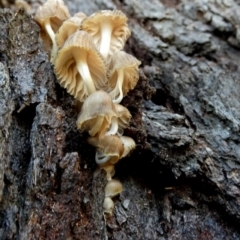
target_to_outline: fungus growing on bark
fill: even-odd
[[[79,12],[72,17],[63,22],[63,23],[59,29],[56,35],[56,42],[59,49],[63,46],[65,42],[74,32],[78,31],[82,21],[83,21],[83,19],[87,17],[84,13],[80,12]]]
[[[119,52],[115,52],[112,56],[108,67],[110,69],[108,70],[110,94],[112,98],[114,103],[120,103],[125,95],[127,94],[129,90],[133,89],[136,85],[139,78],[139,73],[138,68],[141,63],[141,62],[131,55],[126,53],[123,51],[117,51]]]
[[[125,157],[130,154],[130,153],[134,148],[135,150],[136,145],[135,141],[131,138],[126,136],[120,136],[121,139],[124,147],[124,152],[122,156],[122,158]]]
[[[59,81],[63,86],[67,88],[67,91],[71,94],[77,99],[82,102],[89,94],[93,93],[98,89],[104,89],[107,81],[106,76],[106,66],[104,61],[95,46],[90,35],[83,31],[77,31],[69,37],[62,48],[59,52],[58,56],[55,63],[55,72]]]
[[[131,115],[128,109],[123,106],[119,104],[114,104],[115,108],[118,118],[118,135],[123,135],[124,129],[128,126],[132,116]]]
[[[105,188],[105,197],[111,197],[111,198],[119,194],[123,191],[123,187],[121,183],[118,181],[113,179],[109,181],[108,182]]]
[[[113,135],[109,135],[111,136],[106,136],[101,138],[95,137],[89,137],[87,142],[97,148],[95,158],[96,163],[102,166],[106,166],[108,164],[114,164],[119,161],[120,157],[121,158],[124,151],[124,147],[122,142],[119,136]]]
[[[103,212],[110,215],[111,217],[114,208],[114,204],[111,198],[109,197],[105,197],[103,205]]]
[[[113,164],[107,164],[109,165],[101,166],[100,165],[100,169],[104,169],[105,173],[106,171],[107,176],[106,176],[108,181],[112,179],[112,178],[115,173],[115,169]]]
[[[136,146],[134,140],[129,137],[123,136],[124,129],[128,126],[131,118],[130,112],[119,103],[129,90],[134,88],[139,78],[138,67],[142,63],[132,56],[124,52],[119,50],[123,49],[125,43],[130,35],[130,31],[127,25],[127,18],[121,11],[115,10],[114,11],[106,10],[99,11],[88,17],[83,13],[78,13],[68,20],[70,16],[67,9],[62,0],[48,0],[43,6],[38,9],[35,18],[42,29],[42,37],[45,38],[45,46],[52,45],[51,60],[55,65],[54,69],[59,82],[72,95],[81,102],[82,106],[81,111],[77,119],[77,128],[80,130],[86,130],[89,134],[88,143],[96,147],[96,153],[95,158],[96,162],[99,166],[98,170],[102,169],[106,170],[108,183],[105,188],[105,197],[103,207],[104,213],[111,215],[114,208],[114,204],[111,198],[122,192],[123,188],[122,184],[118,181],[111,178],[115,173],[114,165],[123,157],[127,156]],[[58,57],[55,59],[59,47]],[[108,61],[106,66],[104,58]],[[57,35],[54,34],[58,31]]]
[[[131,33],[127,25],[127,18],[125,14],[118,10],[103,10],[95,13],[84,20],[81,25],[81,29],[88,32],[94,39],[94,42],[105,59],[109,56],[113,54],[115,51],[123,49],[126,41],[129,37]]]
[[[100,172],[103,169],[106,173],[106,177],[107,181],[110,181],[114,175],[115,173],[115,168],[113,164],[102,164],[104,165],[99,165],[99,167],[95,170],[94,175],[95,176],[97,176]]]
[[[40,26],[41,28],[41,36],[43,39],[46,48],[48,48],[50,38],[52,43],[51,57],[50,61],[54,63],[55,62],[55,58],[57,54],[58,49],[57,46],[55,39],[55,34],[58,30],[62,24],[64,20],[68,19],[70,16],[68,9],[62,0],[48,0],[44,5],[39,7],[36,13],[35,18],[35,19]],[[49,48],[45,50],[49,51]]]
[[[114,109],[114,105],[109,94],[101,90],[95,92],[88,97],[83,104],[82,108],[77,120],[77,126],[79,130],[87,130],[91,137],[92,136],[97,136],[100,138],[106,134],[110,126],[111,126],[112,118],[117,117],[117,115]],[[109,131],[111,132],[111,128]]]

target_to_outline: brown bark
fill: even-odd
[[[86,135],[78,132],[76,128],[76,120],[78,112],[75,100],[58,84],[39,37],[39,28],[32,18],[20,10],[16,14],[6,10],[0,10],[0,206],[0,239],[158,239],[239,239],[240,204],[239,200],[240,188],[240,107],[239,54],[240,40],[239,33],[240,19],[237,14],[240,10],[238,1],[223,0],[149,1],[119,1],[97,0],[89,2],[75,0],[67,3],[72,14],[81,11],[91,14],[100,9],[120,9],[128,16],[132,34],[125,49],[142,61],[140,79],[136,88],[125,97],[123,103],[133,115],[130,125],[124,133],[136,141],[137,147],[133,154],[117,164],[115,178],[123,183],[124,191],[114,199],[116,205],[113,217],[105,219],[102,213],[103,191],[106,183],[104,172],[95,173],[94,148],[86,144]],[[36,2],[32,1],[32,6],[37,6]]]

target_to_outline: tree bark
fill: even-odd
[[[121,9],[129,18],[129,24],[132,34],[124,49],[142,61],[138,86],[124,98],[123,103],[131,112],[132,118],[130,125],[125,131],[125,135],[133,138],[137,142],[137,147],[131,156],[121,160],[117,165],[115,178],[123,183],[124,191],[114,199],[115,209],[112,217],[104,218],[102,206],[106,181],[104,172],[98,172],[94,161],[95,149],[86,143],[87,134],[77,132],[76,121],[79,110],[75,101],[58,83],[39,35],[39,28],[32,18],[22,10],[15,13],[5,9],[0,11],[0,209],[0,239],[114,239],[118,240],[122,239],[240,239],[239,225],[240,221],[240,72],[239,64],[240,32],[240,5],[239,1],[223,0],[175,0],[125,1],[95,0],[90,2],[73,0],[66,3],[72,14],[81,11],[89,15],[100,9]],[[37,7],[37,3],[33,0],[31,5]]]

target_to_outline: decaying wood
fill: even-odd
[[[168,239],[239,239],[240,205],[240,73],[239,65],[240,31],[240,1],[223,0],[143,1],[79,1],[67,2],[71,13],[82,11],[89,15],[100,9],[120,9],[128,16],[132,34],[125,49],[142,61],[140,79],[137,87],[122,101],[133,115],[130,126],[124,133],[136,140],[137,148],[131,156],[120,161],[117,165],[115,178],[120,180],[124,186],[124,191],[114,199],[116,205],[113,217],[105,219],[102,213],[103,191],[106,182],[104,172],[95,173],[94,149],[86,143],[86,135],[78,132],[76,126],[78,107],[73,98],[58,84],[39,37],[39,28],[32,18],[21,10],[15,13],[5,9],[0,11],[0,204],[0,239]],[[38,6],[36,2],[32,0],[32,6]]]

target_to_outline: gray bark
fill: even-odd
[[[168,239],[240,239],[239,225],[240,221],[240,83],[239,75],[240,21],[240,1],[223,0],[145,1],[130,0],[126,1],[97,0],[89,2],[75,0],[67,3],[72,14],[81,10],[89,15],[100,9],[121,9],[129,18],[129,23],[132,33],[125,50],[142,61],[139,84],[123,99],[123,105],[129,109],[133,117],[124,134],[131,137],[137,142],[137,148],[130,157],[123,159],[117,164],[115,178],[123,182],[124,190],[114,201],[116,205],[113,217],[104,219],[102,212],[103,193],[106,182],[104,172],[95,173],[94,148],[86,143],[86,134],[79,133],[76,128],[78,109],[76,102],[58,83],[39,38],[39,28],[32,18],[21,10],[16,13],[6,10],[0,10],[0,203],[0,239]],[[36,8],[38,4],[32,0],[32,5]]]

